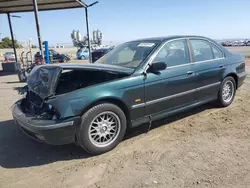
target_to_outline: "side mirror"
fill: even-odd
[[[150,66],[150,70],[153,72],[158,72],[162,70],[165,70],[167,68],[167,64],[166,66],[165,62],[158,62],[154,63]]]

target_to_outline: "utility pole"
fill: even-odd
[[[14,51],[16,63],[18,61],[17,56],[16,48],[15,43],[13,30],[11,20],[10,16],[11,17],[10,13],[7,13],[8,19],[10,30],[12,42],[12,46]]]
[[[89,30],[88,15],[88,8],[98,3],[98,1],[95,2],[91,4],[86,6],[85,9],[86,22],[87,32],[88,41],[89,53],[89,62],[92,63],[92,60],[91,47],[90,35]]]
[[[37,0],[33,0],[34,13],[36,22],[36,26],[37,30],[38,40],[40,52],[40,54],[43,58],[43,49],[41,36],[40,31],[40,25],[38,17],[38,11]]]

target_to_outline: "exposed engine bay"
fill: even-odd
[[[52,105],[45,102],[44,101],[40,96],[31,91],[28,91],[25,98],[21,101],[20,105],[21,109],[24,113],[29,115],[34,116],[39,119],[52,120],[60,119],[60,114]]]
[[[83,88],[97,84],[117,79],[127,76],[127,74],[123,74],[115,72],[102,71],[98,70],[81,70],[78,69],[74,70],[63,70],[58,81],[57,87],[56,90],[56,95],[71,92],[75,90]]]
[[[58,110],[52,105],[47,102],[47,100],[51,95],[43,98],[34,91],[40,91],[39,87],[43,88],[42,91],[46,88],[50,89],[53,86],[55,90],[52,96],[54,96],[63,94],[67,93],[83,88],[105,82],[121,78],[129,75],[126,74],[108,71],[96,70],[71,69],[64,69],[58,76],[60,78],[52,78],[47,75],[46,70],[41,73],[37,74],[39,78],[36,77],[40,84],[36,84],[34,80],[31,82],[35,86],[33,91],[31,86],[30,88],[28,81],[28,86],[25,87],[26,92],[26,96],[21,102],[20,106],[23,112],[29,115],[34,116],[39,119],[49,120],[53,120],[60,119],[60,114]],[[58,81],[49,82],[50,79],[56,80]],[[57,83],[54,87],[52,83]],[[46,76],[49,79],[45,79]],[[40,86],[43,85],[43,87]]]

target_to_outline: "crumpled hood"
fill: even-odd
[[[121,73],[131,75],[134,71],[134,69],[118,66],[102,64],[85,63],[83,64],[59,63],[61,64],[42,65],[34,67],[27,79],[28,89],[33,92],[40,96],[43,100],[44,99],[53,95],[54,95],[59,77],[63,69],[64,70],[69,70],[73,69],[84,70],[95,70],[113,72]]]
[[[134,72],[134,69],[120,66],[114,65],[105,64],[89,63],[79,63],[75,64],[71,63],[62,63],[57,65],[64,69],[75,69],[92,70],[109,71],[120,73],[131,74]]]
[[[37,94],[43,99],[54,94],[55,87],[56,85],[57,79],[61,71],[61,68],[56,66],[35,66],[29,75],[27,81],[29,91],[31,91]]]

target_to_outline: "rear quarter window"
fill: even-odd
[[[223,54],[222,50],[216,46],[212,44],[211,45],[211,46],[214,56],[215,59],[222,58],[224,57]]]

